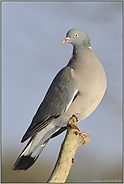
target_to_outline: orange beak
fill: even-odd
[[[69,39],[69,37],[65,38],[61,43],[62,44],[66,43]]]

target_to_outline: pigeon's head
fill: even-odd
[[[90,40],[87,33],[84,31],[80,29],[74,28],[76,29],[72,29],[67,32],[66,37],[61,43],[63,44],[66,43],[71,43],[74,47],[74,51],[78,51],[80,49],[87,48],[91,48],[90,41]]]

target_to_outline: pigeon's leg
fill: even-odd
[[[86,141],[87,133],[79,131],[79,134],[83,137],[84,143]],[[77,113],[76,112],[73,116],[76,118],[76,119],[78,123],[79,118],[79,114]]]
[[[79,115],[80,114],[76,113],[72,116],[76,116],[75,117],[78,122],[79,118]]]
[[[79,134],[83,137],[84,143],[86,141],[87,133],[83,132],[80,131]]]

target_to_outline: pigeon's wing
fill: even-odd
[[[21,142],[23,142],[44,128],[49,124],[56,118],[60,116],[62,114],[67,111],[67,110],[71,104],[75,99],[78,92],[79,91],[75,88],[77,87],[75,80],[75,76],[74,69],[70,67],[65,67],[57,74],[48,90],[48,91],[43,101],[37,111],[36,114],[33,119],[31,124],[23,137]]]

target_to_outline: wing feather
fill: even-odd
[[[64,67],[56,76],[53,81],[49,88],[45,97],[43,101],[37,111],[33,119],[31,124],[23,137],[21,142],[23,142],[43,129],[44,128],[56,118],[62,114],[62,113],[66,112],[69,107],[75,98],[75,97],[78,92],[76,88],[77,87],[76,84],[74,74],[74,69],[69,67]]]

